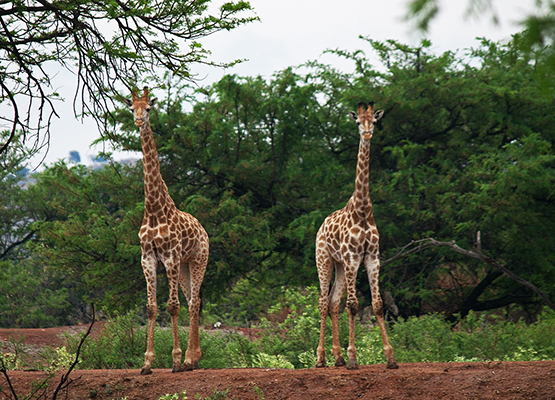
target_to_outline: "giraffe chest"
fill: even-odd
[[[200,236],[202,227],[195,218],[185,213],[180,212],[172,218],[162,218],[154,219],[145,217],[140,231],[139,236],[143,249],[149,249],[155,252],[162,261],[167,258],[172,257],[188,258],[198,246]]]
[[[379,234],[375,226],[367,221],[360,222],[346,216],[338,215],[331,215],[325,222],[323,229],[323,238],[330,254],[335,260],[341,261],[349,257],[356,256],[362,258],[368,253],[378,253]]]

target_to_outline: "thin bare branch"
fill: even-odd
[[[74,361],[66,373],[62,375],[60,382],[53,393],[52,400],[56,400],[58,393],[62,390],[68,387],[73,381],[69,379],[69,376],[79,362],[79,358],[81,349],[85,341],[90,334],[93,326],[95,322],[95,308],[93,303],[92,308],[92,320],[90,325],[84,336],[82,338],[79,344],[76,352]]]
[[[12,384],[8,374],[7,372],[7,368],[4,363],[4,359],[0,356],[0,371],[4,376],[8,385],[10,392],[13,397],[14,400],[18,400],[18,397]],[[2,393],[3,393],[7,395],[6,393],[2,391]]]

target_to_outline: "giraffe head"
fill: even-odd
[[[361,102],[357,104],[358,110],[358,114],[352,111],[349,112],[349,114],[356,122],[359,128],[359,132],[362,138],[366,140],[371,140],[375,124],[383,115],[383,110],[379,110],[375,111],[373,107],[374,102],[370,102],[368,105],[365,103]]]
[[[156,102],[158,98],[153,98],[149,100],[149,91],[146,86],[143,90],[143,94],[140,98],[134,91],[132,94],[132,99],[125,99],[126,103],[132,111],[133,113],[136,126],[140,127],[145,124],[149,122],[149,113],[150,109]]]

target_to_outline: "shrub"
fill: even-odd
[[[555,312],[546,309],[540,316],[537,322],[527,325],[522,322],[510,322],[491,314],[470,313],[454,328],[438,314],[432,314],[400,320],[387,329],[398,362],[467,362],[497,360],[508,361],[523,361],[555,359]],[[274,307],[268,311],[281,315],[288,314],[282,322],[272,322],[264,318],[259,326],[260,336],[252,340],[238,333],[201,330],[200,337],[203,356],[200,361],[200,368],[262,367],[267,368],[309,368],[315,366],[319,332],[318,290],[312,286],[304,290],[284,290],[285,302]],[[143,362],[146,339],[146,329],[142,324],[141,318],[136,312],[115,317],[106,322],[104,331],[96,337],[87,339],[82,350],[80,368],[140,368]],[[356,337],[359,365],[385,363],[380,332],[377,326],[370,325],[364,326],[357,322]],[[172,368],[172,329],[158,327],[155,331],[155,353],[154,368]],[[345,355],[348,340],[347,313],[342,312],[340,319],[341,343]],[[74,354],[79,338],[68,337],[67,351]],[[186,347],[189,332],[184,328],[179,330],[182,349]],[[326,333],[326,347],[331,350],[331,333]],[[328,363],[333,363],[331,353],[328,349]]]
[[[258,353],[258,347],[256,343],[250,340],[243,335],[234,333],[212,332],[201,331],[200,336],[201,348],[203,355],[198,365],[203,368],[245,368],[253,366],[254,355]]]
[[[138,368],[142,366],[145,348],[146,338],[146,328],[139,324],[138,312],[131,312],[124,315],[119,315],[106,321],[102,332],[95,337],[89,337],[82,348],[80,357],[81,359],[80,368],[87,369],[115,369]],[[80,337],[67,335],[66,338],[68,344],[68,348],[72,353],[76,352]]]
[[[394,349],[396,359],[400,362],[446,362],[451,360],[456,351],[451,340],[452,332],[449,324],[438,314],[429,314],[419,318],[415,317],[410,317],[406,320],[401,319],[389,329],[389,335],[391,343]]]

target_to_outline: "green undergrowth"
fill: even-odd
[[[437,313],[400,320],[389,325],[388,332],[398,362],[450,362],[505,361],[530,361],[555,359],[555,312],[546,309],[535,323],[511,322],[494,315],[471,313],[454,326]],[[200,362],[200,368],[310,368],[316,364],[316,351],[319,335],[319,313],[317,305],[318,291],[312,287],[300,291],[286,290],[284,304],[278,304],[268,311],[268,315],[288,315],[280,322],[273,322],[265,318],[252,330],[256,333],[250,337],[231,329],[201,329],[200,337],[203,356]],[[138,368],[142,366],[146,341],[146,330],[141,316],[134,312],[108,319],[102,333],[86,340],[81,351],[79,369],[115,369]],[[40,368],[50,370],[63,367],[75,352],[80,338],[67,335],[66,346],[57,349],[46,348],[40,355],[40,362],[28,363],[22,343],[18,342],[3,352],[3,360],[8,369]],[[379,328],[371,324],[363,325],[357,322],[356,337],[359,365],[385,363]],[[155,360],[152,368],[171,368],[172,336],[169,327],[157,327],[155,333]],[[341,345],[346,353],[348,332],[346,312],[342,312],[340,322]],[[333,362],[331,355],[331,330],[329,326],[326,336],[329,364]],[[186,327],[179,330],[182,349],[186,348],[188,333]]]

